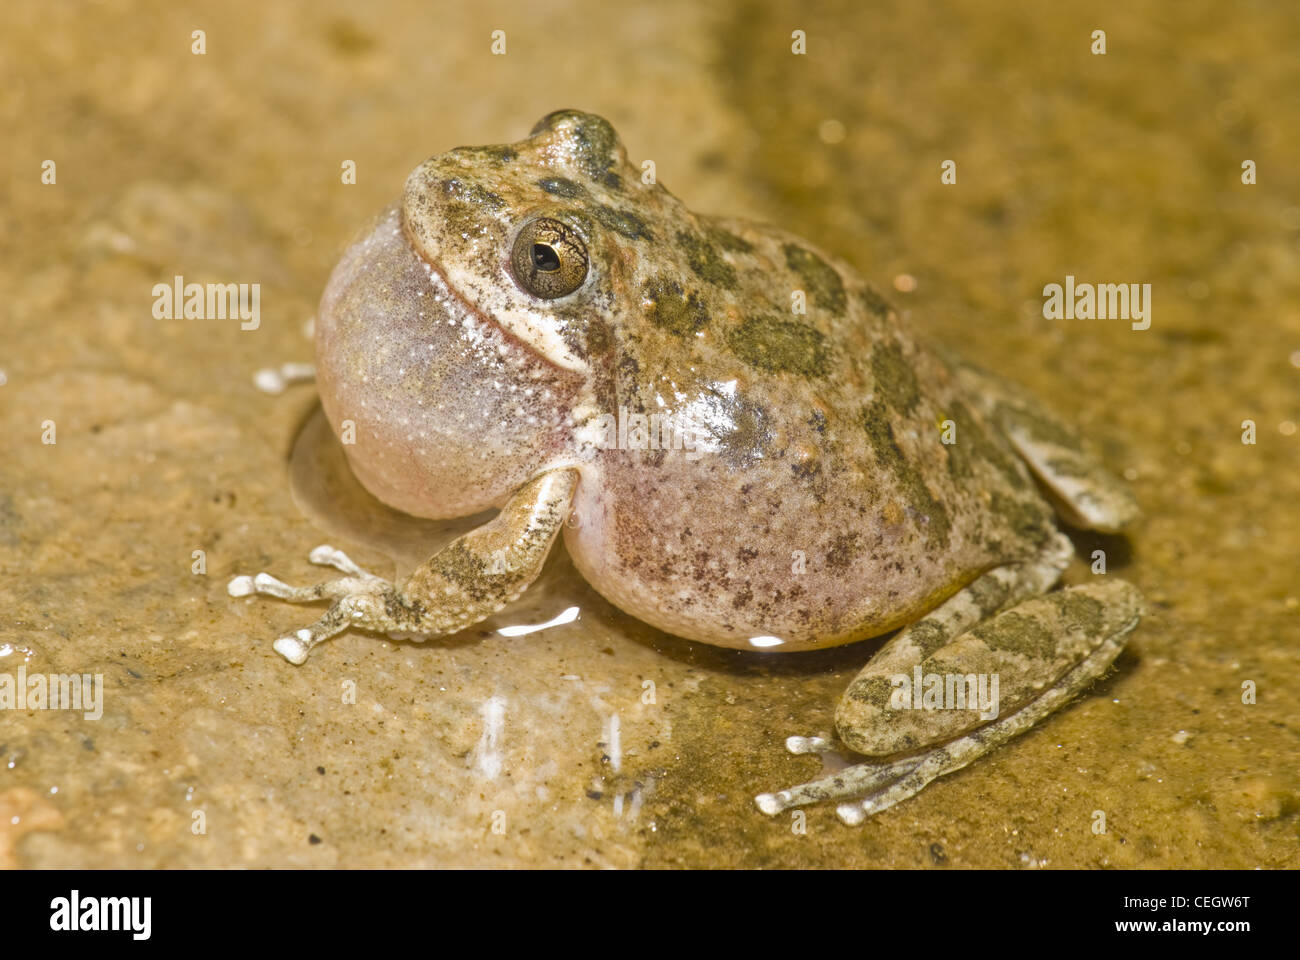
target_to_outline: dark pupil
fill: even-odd
[[[534,265],[539,271],[552,272],[560,269],[560,260],[553,247],[547,244],[535,243],[532,248],[532,260]]]

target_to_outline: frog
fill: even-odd
[[[791,735],[785,747],[796,754],[844,751],[858,761],[812,781],[753,798],[768,816],[804,804],[833,802],[843,823],[860,824],[1035,726],[1106,673],[1142,617],[1142,594],[1118,577],[1059,587],[1075,548],[1063,527],[1117,533],[1138,515],[1135,497],[1070,424],[1020,386],[926,341],[889,299],[849,263],[779,227],[692,212],[643,165],[634,166],[612,124],[596,114],[561,109],[542,118],[523,141],[454,149],[428,159],[409,174],[400,197],[348,246],[324,289],[314,329],[320,403],[358,481],[382,502],[414,517],[445,519],[498,510],[397,581],[377,577],[328,544],[308,557],[344,575],[299,588],[266,573],[232,578],[228,594],[330,604],[318,620],[275,640],[273,650],[300,666],[316,646],[350,628],[415,641],[457,633],[503,610],[530,588],[559,538],[580,575],[612,605],[661,631],[701,643],[777,656],[884,638],[837,703],[834,737]],[[907,680],[952,677],[953,703],[901,695]],[[997,705],[960,706],[967,681],[973,702],[982,677],[997,685]]]

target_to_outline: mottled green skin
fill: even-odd
[[[501,368],[484,361],[479,380],[507,377],[512,391],[530,383],[571,402],[567,421],[549,412],[535,434],[500,454],[500,475],[516,478],[571,465],[582,474],[565,540],[577,567],[602,594],[629,613],[672,633],[716,644],[748,648],[754,636],[777,637],[776,650],[808,649],[866,638],[912,621],[987,568],[1033,556],[1055,529],[1053,515],[1015,451],[948,364],[918,342],[883,296],[845,264],[779,228],[695,215],[661,185],[644,183],[608,123],[592,115],[563,111],[543,119],[530,138],[510,146],[455,150],[426,162],[409,177],[401,208],[403,234],[433,278],[455,294],[444,318],[454,326],[461,314],[505,334]],[[491,433],[481,420],[462,434],[443,424],[435,457],[364,465],[375,486],[421,491],[400,506],[436,517],[501,502],[508,492],[481,480],[482,497],[466,491]],[[568,296],[545,301],[524,290],[510,272],[511,243],[523,224],[540,215],[561,220],[580,233],[591,260],[585,284]],[[681,451],[602,449],[595,444],[597,417],[619,412],[670,415],[702,431],[698,456]],[[464,384],[461,376],[424,371],[413,393],[445,415],[473,404],[442,384]],[[394,353],[421,345],[418,324]],[[945,420],[956,424],[956,444],[941,442]],[[374,347],[358,343],[339,348],[355,366],[356,352]],[[793,292],[806,294],[806,313],[792,311]]]

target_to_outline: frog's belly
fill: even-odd
[[[576,566],[593,587],[622,610],[665,631],[694,640],[740,649],[801,650],[837,645],[881,634],[916,619],[984,570],[1032,554],[1033,544],[983,507],[979,490],[955,491],[939,516],[885,490],[868,491],[831,484],[816,490],[777,484],[785,465],[750,468],[740,478],[722,464],[660,464],[657,468],[614,458],[585,470],[575,503],[576,521],[565,530],[566,544]],[[1050,520],[1044,504],[1040,526],[1050,531]]]

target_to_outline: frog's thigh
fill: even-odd
[[[553,542],[568,516],[578,481],[577,470],[561,469],[542,474],[520,488],[493,520],[461,536],[414,570],[406,580],[397,585],[364,572],[339,552],[323,546],[312,552],[312,561],[332,565],[351,576],[305,588],[293,588],[265,574],[232,579],[228,589],[233,596],[255,592],[299,603],[331,598],[333,605],[319,621],[275,642],[275,649],[292,662],[301,664],[314,646],[350,627],[421,638],[456,632],[495,613],[517,598],[538,576]]]
[[[999,427],[1020,456],[1043,484],[1052,492],[1058,513],[1070,524],[1104,532],[1117,532],[1137,516],[1138,508],[1129,487],[1105,468],[1071,426],[1021,387],[984,370],[961,365],[959,377],[986,417]]]
[[[1140,616],[1141,598],[1135,587],[1115,579],[1103,584],[1071,588],[1024,601],[978,628],[982,643],[991,649],[1020,646],[1026,635],[1047,636],[1084,650],[1083,656],[1052,684],[1020,708],[999,715],[997,719],[928,751],[891,761],[853,766],[826,778],[756,798],[761,811],[771,814],[800,804],[851,797],[864,797],[858,802],[841,805],[836,811],[846,823],[856,823],[916,794],[935,778],[954,772],[1025,731],[1056,710],[1103,673],[1122,649]]]

